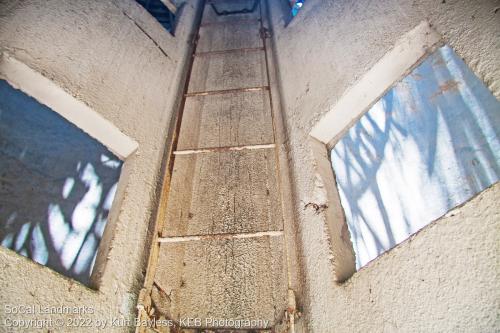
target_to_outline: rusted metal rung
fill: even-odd
[[[204,56],[217,55],[230,53],[243,52],[245,52],[264,51],[264,47],[255,47],[251,48],[247,48],[229,49],[225,50],[211,51],[201,52],[193,54],[193,56],[197,57]]]
[[[213,4],[211,3],[220,4],[230,4],[240,2],[244,3],[247,1],[243,0],[239,0],[241,1],[235,0],[207,0],[206,3],[207,4]]]
[[[177,243],[197,241],[208,240],[238,239],[256,238],[263,237],[279,237],[283,236],[283,230],[278,230],[276,231],[248,232],[238,233],[211,234],[207,235],[196,235],[182,236],[162,237],[158,238],[158,243]]]
[[[222,147],[204,148],[189,150],[183,150],[175,151],[173,155],[188,155],[208,153],[224,152],[231,151],[255,150],[260,149],[270,149],[275,148],[276,145],[273,143],[268,144],[262,144],[254,145],[238,146]]]
[[[258,23],[262,20],[258,19],[244,19],[236,20],[232,19],[234,20],[219,21],[207,22],[201,24],[200,27],[204,27],[218,25],[229,25],[233,24],[250,23]]]
[[[244,92],[263,91],[267,91],[269,90],[269,86],[259,86],[259,87],[237,88],[233,89],[221,90],[206,91],[200,92],[195,92],[187,93],[183,96],[188,97],[202,96],[215,95],[233,93]]]

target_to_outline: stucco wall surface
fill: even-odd
[[[27,1],[0,1],[0,49],[53,81],[67,92],[88,105],[139,144],[138,150],[125,161],[116,196],[102,244],[109,249],[99,261],[96,277],[99,287],[97,292],[85,287],[0,246],[0,331],[13,331],[2,324],[7,315],[5,306],[33,305],[50,307],[65,306],[92,307],[94,314],[86,317],[109,322],[106,331],[129,331],[126,320],[134,320],[137,293],[142,286],[147,250],[148,229],[152,209],[155,205],[155,194],[161,162],[170,132],[171,117],[179,102],[179,93],[184,81],[194,19],[199,1],[187,1],[176,30],[176,37],[172,36],[141,7],[132,0],[94,1],[31,0]],[[91,327],[51,328],[51,332],[82,331],[95,332],[95,324]],[[34,316],[9,315],[9,318],[29,319]],[[122,320],[111,325],[110,319]]]
[[[493,332],[500,328],[497,305],[499,297],[498,260],[499,255],[498,238],[500,208],[498,204],[500,185],[496,184],[452,213],[427,227],[411,238],[369,264],[343,284],[334,283],[326,218],[320,208],[327,204],[322,179],[315,174],[316,164],[307,136],[312,128],[343,94],[392,48],[396,41],[426,19],[432,26],[484,82],[496,97],[500,97],[500,24],[499,1],[432,0],[334,1],[309,0],[288,27],[284,28],[285,2],[269,1],[274,49],[279,69],[284,117],[287,126],[294,186],[296,215],[299,230],[300,260],[302,266],[304,291],[298,298],[310,332],[427,332],[431,331],[464,332]]]

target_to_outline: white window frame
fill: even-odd
[[[113,124],[98,113],[65,91],[50,80],[9,55],[5,53],[1,55],[0,64],[0,77],[17,89],[32,97],[42,104],[47,106],[67,120],[81,129],[89,135],[100,142],[121,159],[124,160],[135,152],[138,147],[138,143],[123,133]]]

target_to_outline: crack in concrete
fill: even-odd
[[[173,60],[159,44],[146,32],[144,28],[140,27],[142,26],[136,22],[127,12],[122,9],[115,3],[113,3],[123,14],[126,17],[134,23],[137,28],[139,28],[144,35],[150,39],[153,43],[167,59],[172,60]]]

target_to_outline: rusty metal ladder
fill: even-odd
[[[283,254],[285,258],[286,291],[284,296],[285,300],[285,308],[280,322],[273,327],[266,327],[261,329],[247,328],[253,332],[295,332],[295,321],[298,313],[296,308],[294,288],[297,284],[292,281],[296,275],[293,256],[290,252],[293,242],[290,238],[292,234],[290,223],[283,215],[284,211],[288,209],[282,194],[283,175],[281,174],[283,166],[280,148],[284,139],[279,139],[277,133],[282,125],[276,118],[276,100],[272,99],[277,89],[272,87],[271,80],[270,56],[268,50],[270,33],[264,24],[264,9],[261,0],[255,0],[250,8],[245,7],[238,10],[221,10],[216,6],[226,0],[205,0],[198,24],[197,32],[193,42],[192,58],[189,62],[189,68],[182,101],[177,117],[175,133],[165,169],[159,204],[144,286],[139,296],[137,308],[139,321],[146,324],[138,325],[136,332],[164,332],[156,324],[158,314],[151,296],[153,288],[159,288],[163,293],[167,294],[158,284],[155,280],[159,265],[160,249],[162,244],[173,244],[209,240],[248,239],[263,237],[281,237],[283,244]],[[277,181],[282,225],[276,230],[233,232],[217,232],[206,234],[166,235],[164,231],[171,191],[175,160],[181,156],[227,152],[253,151],[251,150],[274,150],[274,155]],[[184,113],[188,99],[199,97],[246,93],[251,92],[264,92],[268,94],[270,110],[270,119],[272,123],[272,142],[241,145],[233,145],[187,149],[179,149],[179,140],[183,126]],[[246,87],[190,91],[189,87],[192,79],[195,58],[208,57],[236,53],[251,53],[262,52],[265,60],[265,84]],[[262,46],[256,47],[243,47],[219,50],[208,50],[197,52],[201,29],[216,25],[241,24],[254,23],[259,25],[259,34],[262,41]],[[252,14],[258,12],[258,19],[240,17],[239,20],[202,22],[207,3],[217,16],[224,16]],[[173,325],[170,329],[174,331],[201,332],[203,327],[190,327],[169,318]],[[231,330],[235,328],[228,327],[219,329]]]

